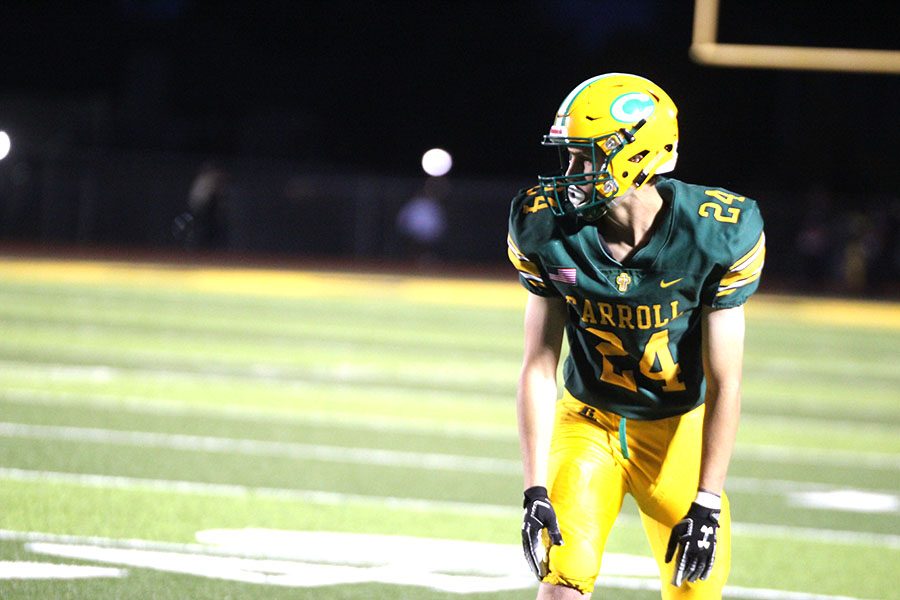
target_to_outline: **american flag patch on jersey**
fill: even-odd
[[[577,273],[575,268],[553,267],[548,267],[548,277],[552,280],[568,284],[575,285],[577,280]]]

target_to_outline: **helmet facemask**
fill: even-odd
[[[589,138],[564,137],[551,134],[543,137],[542,145],[556,147],[559,153],[560,165],[560,174],[547,176],[539,176],[539,183],[543,194],[554,198],[555,202],[548,203],[556,216],[572,215],[591,221],[599,219],[609,210],[611,201],[625,193],[617,183],[610,170],[611,162],[626,146],[634,141],[636,132],[646,123],[643,119],[629,129],[623,128],[607,135]],[[594,170],[580,173],[567,174],[570,157],[569,148],[582,148],[590,159]],[[590,186],[590,194],[585,194],[582,186]]]

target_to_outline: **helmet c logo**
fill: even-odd
[[[649,117],[655,111],[655,104],[653,100],[649,95],[639,92],[632,92],[621,95],[613,101],[610,107],[610,113],[615,120],[625,123],[633,123]]]

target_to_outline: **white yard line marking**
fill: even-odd
[[[272,422],[306,423],[331,427],[360,429],[383,432],[436,435],[446,437],[515,441],[514,427],[456,423],[424,419],[412,419],[324,412],[310,412],[298,413],[236,405],[221,405],[214,407],[189,405],[180,401],[133,395],[125,396],[98,393],[89,395],[76,393],[47,391],[28,388],[8,388],[0,391],[0,401],[19,404],[37,404],[45,406],[87,406],[101,410],[123,411],[138,415],[183,415],[230,420],[252,420],[265,423]],[[864,469],[900,471],[900,454],[820,448],[809,448],[743,443],[738,443],[735,455],[736,459],[787,464],[804,464]]]
[[[39,471],[0,467],[0,478],[14,481],[60,483],[101,489],[142,490],[190,495],[201,495],[231,497],[242,497],[253,496],[279,500],[303,502],[335,506],[341,506],[352,503],[430,513],[439,512],[507,518],[521,516],[521,508],[492,504],[426,500],[421,499],[350,494],[325,491],[247,486],[236,484],[205,483],[180,480],[165,480],[119,476]]]
[[[214,381],[219,383],[257,381],[297,389],[319,386],[344,386],[354,389],[375,383],[379,392],[407,396],[437,398],[463,402],[482,402],[486,397],[499,403],[514,396],[511,380],[496,368],[484,368],[470,374],[469,381],[484,388],[459,387],[452,377],[437,379],[433,376],[423,378],[421,366],[401,367],[388,371],[376,365],[353,363],[299,366],[260,363],[246,365],[221,363],[213,366],[199,362],[178,368],[156,360],[153,355],[142,352],[132,352],[133,364],[122,366],[102,364],[109,357],[95,356],[95,364],[41,363],[12,360],[0,360],[0,373],[6,371],[38,381],[49,379],[70,380],[85,380],[99,384],[110,383],[120,378],[137,376],[185,382]],[[883,419],[895,416],[886,409],[856,416],[866,416],[864,420],[844,420],[841,425],[844,431],[893,433],[897,428]],[[829,417],[775,415],[745,411],[744,420],[749,423],[765,423],[774,419],[783,424],[818,427],[833,425],[834,419]],[[92,357],[81,354],[79,360],[89,361]]]
[[[164,480],[104,475],[38,471],[0,467],[0,479],[24,482],[58,483],[103,489],[132,490],[144,490],[167,493],[232,497],[254,496],[281,500],[341,506],[351,503],[394,509],[431,513],[446,513],[517,519],[521,516],[521,509],[515,506],[491,504],[432,500],[342,493],[325,491],[245,486],[236,484],[222,484],[172,480]],[[734,529],[743,535],[755,537],[809,540],[818,542],[900,549],[900,535],[793,527],[784,525],[750,524],[733,524]],[[638,519],[629,515],[621,515],[618,521],[638,526]]]
[[[197,532],[198,543],[191,544],[135,539],[120,539],[0,530],[0,540],[26,543],[29,551],[53,556],[76,558],[227,580],[251,581],[260,584],[300,587],[326,585],[340,581],[357,583],[376,581],[433,587],[459,593],[533,587],[534,583],[525,571],[518,546],[460,541],[360,534],[243,529]],[[609,554],[618,567],[605,569],[598,581],[597,588],[658,591],[661,587],[650,557]],[[751,600],[864,600],[854,597],[727,585],[723,597]],[[325,550],[325,558],[317,555],[319,547]],[[443,566],[449,560],[452,564],[449,570]]]
[[[287,364],[253,363],[247,364],[178,359],[180,368],[167,364],[172,362],[171,355],[139,350],[130,350],[119,357],[131,359],[133,364],[118,366],[102,364],[78,364],[0,360],[0,371],[9,371],[21,376],[26,373],[34,377],[48,377],[67,380],[86,380],[97,383],[104,383],[127,376],[155,377],[173,381],[193,382],[202,381],[231,382],[259,381],[274,382],[292,386],[302,384],[361,386],[377,383],[380,389],[397,390],[413,393],[456,398],[462,396],[477,397],[506,395],[502,390],[508,388],[512,394],[511,378],[502,376],[497,368],[484,367],[469,369],[467,383],[487,386],[487,390],[460,388],[458,384],[459,378],[451,375],[442,378],[435,375],[424,375],[422,364],[404,364],[389,371],[378,365],[354,363],[331,363],[326,365],[292,366]],[[98,362],[109,359],[106,355],[89,355],[82,351],[79,355],[79,360]]]
[[[846,450],[823,448],[808,448],[743,443],[738,445],[734,456],[739,459],[747,459],[765,462],[777,462],[787,464],[809,464],[842,467],[894,470],[900,470],[900,454],[894,454],[882,452],[859,452]]]
[[[218,404],[214,406],[194,405],[182,401],[145,396],[102,393],[87,394],[26,388],[9,387],[0,391],[0,401],[17,404],[51,406],[83,406],[106,411],[126,412],[136,415],[154,415],[165,416],[180,415],[238,421],[251,420],[262,423],[310,424],[345,429],[457,437],[480,439],[515,441],[515,428],[512,422],[506,426],[477,423],[452,422],[427,418],[356,414],[310,410],[298,411],[281,410],[277,408],[267,409],[257,406],[226,404]]]
[[[47,440],[58,440],[215,453],[281,457],[320,461],[433,470],[445,470],[471,473],[475,472],[518,476],[522,469],[518,460],[447,454],[402,451],[371,448],[359,448],[231,438],[60,426],[47,426],[0,422],[0,437],[11,437]],[[727,483],[727,490],[756,494],[791,494],[801,492],[855,492],[897,497],[890,490],[864,490],[826,483],[731,477]]]
[[[150,448],[161,448],[216,453],[282,457],[299,459],[421,469],[500,474],[518,474],[521,469],[519,461],[515,460],[419,452],[409,452],[370,448],[357,448],[204,436],[72,427],[31,425],[0,422],[0,436],[36,439],[46,439],[122,445]]]
[[[809,481],[799,481],[775,479],[764,479],[744,477],[728,476],[725,486],[727,492],[739,492],[747,494],[778,495],[788,495],[796,493],[815,493],[848,492],[856,491],[862,493],[868,493],[889,496],[896,496],[896,491],[853,487],[843,484],[825,483]]]
[[[796,506],[821,510],[836,510],[861,513],[879,513],[890,514],[900,512],[900,498],[895,494],[868,490],[850,489],[840,489],[838,490],[796,490],[788,494],[789,504]]]

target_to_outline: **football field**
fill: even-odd
[[[521,355],[523,291],[510,276],[502,281],[178,265],[2,258],[0,273],[0,598],[144,599],[148,598],[439,599],[531,599],[536,589],[518,547],[522,494],[513,400]],[[756,599],[900,599],[900,305],[758,295],[749,304],[742,424],[728,482],[734,521],[733,567],[725,597]],[[611,538],[595,598],[658,599],[659,580],[633,502],[628,501]]]

